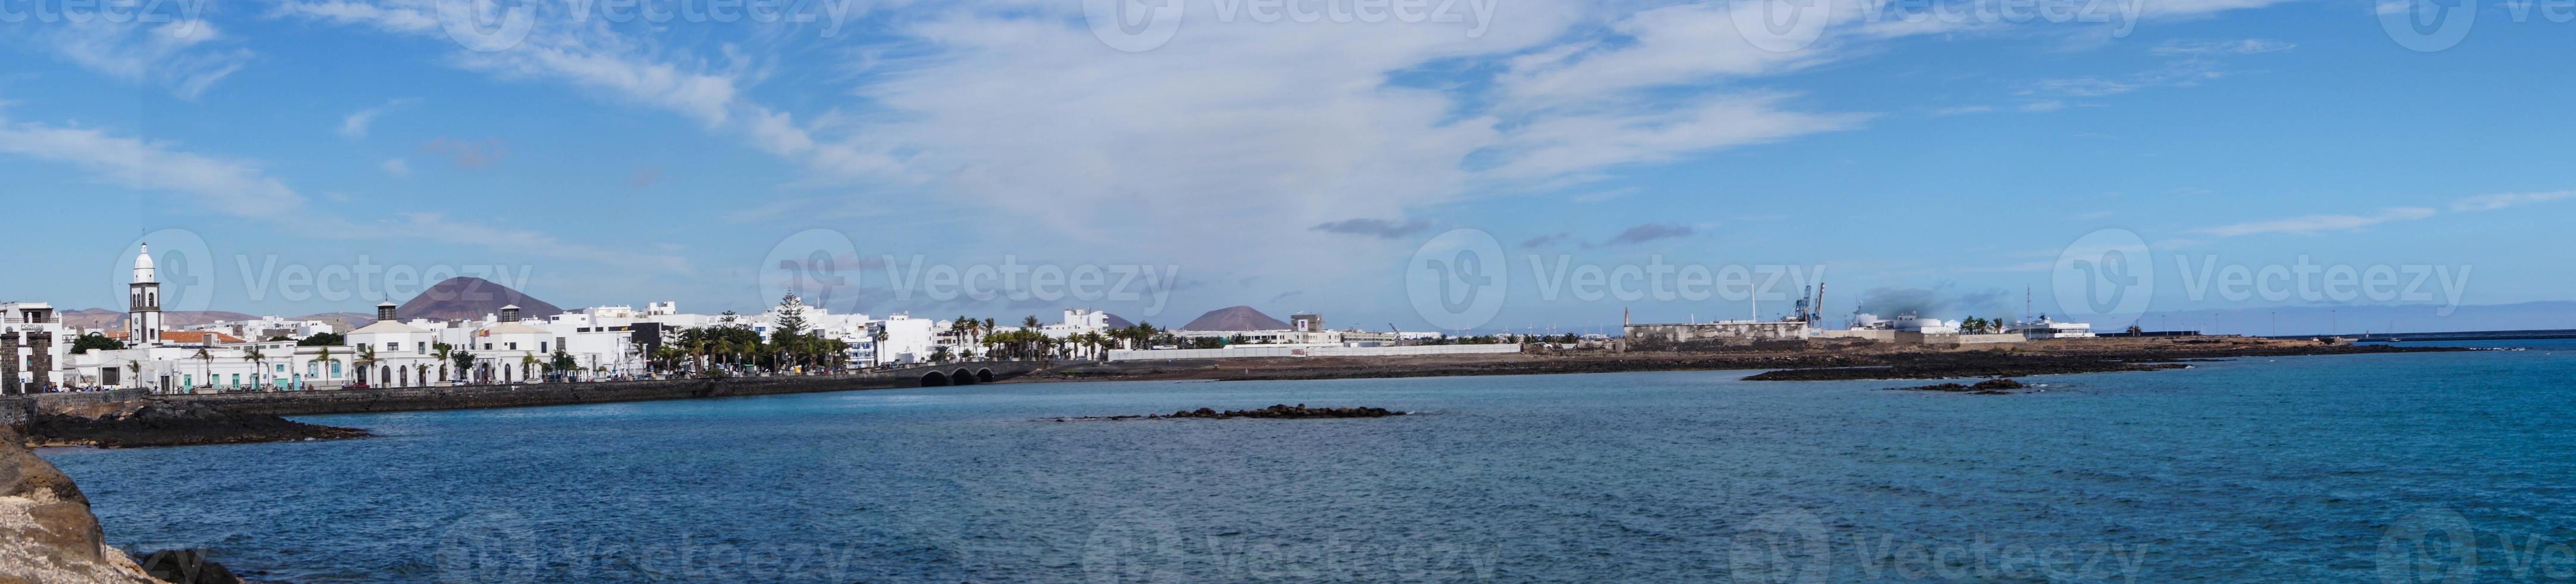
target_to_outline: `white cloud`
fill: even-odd
[[[411,174],[411,170],[406,160],[400,158],[386,159],[379,167],[386,173],[395,177],[409,177]]]
[[[2340,231],[2360,229],[2389,222],[2429,218],[2437,214],[2434,209],[2414,207],[2387,208],[2374,215],[2315,215],[2279,220],[2243,223],[2200,229],[2194,232],[2221,237],[2282,233],[2311,234],[2328,231]]]
[[[2263,39],[2246,39],[2231,41],[2169,41],[2151,49],[2151,53],[2161,55],[2232,55],[2255,54],[2283,51],[2295,48],[2295,44],[2280,41]]]
[[[454,223],[434,214],[407,214],[405,223],[391,226],[363,224],[308,208],[306,198],[252,163],[217,158],[178,150],[171,144],[112,135],[102,130],[0,119],[0,152],[65,165],[87,172],[102,182],[132,189],[180,195],[206,210],[249,219],[276,222],[300,232],[341,239],[418,237],[465,242],[507,252],[593,261],[609,265],[685,271],[689,264],[681,258],[565,242],[542,234],[475,223]]]
[[[131,83],[162,84],[181,99],[195,99],[224,78],[246,65],[253,56],[247,49],[224,46],[222,33],[212,23],[190,18],[161,23],[117,22],[102,18],[79,21],[66,21],[41,25],[27,24],[34,32],[28,37],[67,61],[107,77]]]
[[[188,195],[208,210],[246,217],[274,217],[294,212],[306,199],[250,163],[215,158],[176,150],[169,144],[111,135],[101,130],[0,119],[0,152],[77,167],[106,183],[130,188]]]
[[[366,136],[374,119],[390,111],[404,107],[416,102],[418,100],[405,98],[392,100],[381,105],[360,110],[344,117],[337,131],[340,135],[352,139],[362,138]]]
[[[2452,211],[2479,211],[2494,210],[2523,205],[2576,198],[2576,191],[2558,191],[2554,192],[2485,195],[2465,198],[2455,202],[2451,206]]]

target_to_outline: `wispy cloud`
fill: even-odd
[[[407,214],[403,223],[392,225],[362,223],[311,209],[304,196],[250,162],[218,158],[179,150],[173,144],[112,135],[102,130],[0,119],[0,153],[61,164],[87,172],[102,182],[143,191],[177,195],[209,211],[255,220],[274,222],[307,234],[337,239],[429,237],[466,242],[514,253],[595,261],[608,265],[686,271],[687,260],[672,256],[638,253],[633,250],[572,243],[531,231],[505,229],[475,222],[451,222],[435,214]]]
[[[2500,194],[2485,195],[2465,198],[2454,202],[2451,206],[2452,211],[2482,211],[2502,209],[2516,206],[2576,198],[2576,191],[2559,191],[2555,192]]]
[[[2243,223],[2199,229],[2194,232],[2222,237],[2283,233],[2303,234],[2360,229],[2394,221],[2415,220],[2432,217],[2437,213],[2434,209],[2415,207],[2394,207],[2369,215],[2351,215],[2341,214],[2315,215],[2279,220]]]
[[[1631,227],[1604,242],[1604,246],[1631,245],[1665,239],[1685,237],[1695,234],[1695,229],[1686,225],[1651,223]]]
[[[2150,50],[2152,54],[2193,56],[2204,55],[2238,55],[2268,53],[2289,50],[2297,46],[2293,43],[2263,39],[2244,39],[2224,41],[2192,41],[2180,40],[2168,41]]]
[[[251,51],[223,43],[224,35],[214,24],[189,16],[167,22],[151,23],[95,18],[40,24],[32,22],[13,26],[32,33],[28,38],[71,63],[119,81],[166,86],[178,98],[194,100],[215,84],[248,64],[253,57]]]
[[[360,110],[344,117],[337,131],[343,137],[354,139],[362,138],[366,136],[373,121],[380,115],[416,103],[417,99],[394,99],[381,105]]]
[[[1570,240],[1572,234],[1568,232],[1559,232],[1530,238],[1520,243],[1522,248],[1536,248],[1556,245]]]
[[[1393,221],[1377,219],[1358,218],[1324,223],[1313,226],[1311,230],[1321,232],[1367,236],[1385,239],[1395,239],[1423,232],[1432,226],[1429,222],[1416,220],[1398,223]]]
[[[258,218],[288,216],[305,203],[304,197],[249,162],[223,159],[177,150],[172,144],[113,135],[98,129],[11,121],[0,117],[0,152],[81,168],[103,182],[129,188],[186,195],[209,210],[237,216]]]
[[[399,158],[394,158],[386,160],[379,165],[384,172],[395,177],[407,177],[411,175],[411,170],[406,160]]]

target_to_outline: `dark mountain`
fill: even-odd
[[[1178,329],[1196,331],[1240,331],[1283,330],[1288,329],[1289,325],[1248,306],[1237,306],[1208,312]]]
[[[1124,328],[1134,326],[1134,323],[1115,314],[1105,314],[1106,324],[1111,328]]]
[[[503,306],[512,305],[520,306],[522,318],[539,318],[562,314],[562,309],[502,285],[478,278],[456,277],[437,283],[397,308],[397,317],[404,319],[423,318],[444,320],[480,318],[487,314],[497,314]]]

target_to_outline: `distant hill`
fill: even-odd
[[[123,330],[126,314],[121,310],[102,308],[92,308],[68,311],[58,311],[58,315],[66,326],[105,330]],[[165,311],[162,316],[165,329],[177,329],[212,323],[218,321],[243,321],[259,318],[255,315],[225,311]]]
[[[309,320],[320,321],[333,324],[336,330],[343,332],[352,331],[373,324],[375,320],[372,315],[349,312],[331,312],[325,313],[293,317],[294,320]]]
[[[2283,335],[2444,332],[2467,331],[2576,329],[2576,301],[2540,301],[2514,304],[2458,306],[2447,314],[2438,306],[2428,304],[2303,306],[2187,311],[2158,311],[2132,320],[2095,318],[2091,323],[2097,332],[2117,332],[2134,323],[2147,330],[2196,330],[2214,334]]]
[[[1288,329],[1289,325],[1248,306],[1236,306],[1207,312],[1177,330],[1202,331],[1242,331],[1283,330]]]
[[[1112,328],[1125,328],[1134,326],[1134,323],[1115,314],[1105,314],[1106,325]]]
[[[541,318],[560,314],[564,311],[555,305],[528,296],[518,291],[484,279],[468,277],[456,277],[437,283],[397,308],[397,317],[405,319],[422,318],[443,320],[480,318],[487,314],[497,314],[503,306],[513,305],[520,307],[522,317]]]
[[[103,308],[92,308],[57,312],[65,326],[105,331],[124,331],[126,314],[119,310]],[[260,316],[228,311],[164,311],[165,328],[176,329],[223,321],[239,322],[255,319]],[[366,315],[344,312],[335,312],[282,318],[290,320],[311,320],[335,323],[343,332],[371,324],[375,321]]]

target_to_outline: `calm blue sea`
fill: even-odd
[[[369,428],[385,436],[355,441],[45,453],[81,483],[114,544],[132,550],[203,547],[234,567],[294,582],[699,581],[795,582],[1428,581],[2439,581],[2461,569],[2484,580],[2576,578],[2576,343],[2521,341],[2522,351],[2233,360],[2172,372],[2033,377],[2045,392],[1993,397],[1878,390],[1891,382],[1750,383],[1729,372],[1279,382],[1017,384],[653,403],[313,417],[312,422]],[[1373,420],[1053,422],[1038,418],[1274,405],[1378,405],[1422,414]]]

